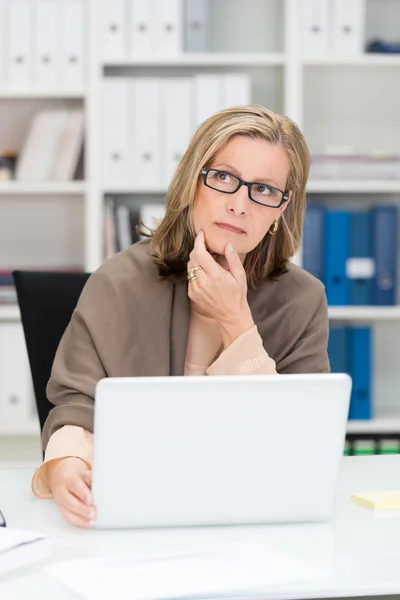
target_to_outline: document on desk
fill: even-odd
[[[230,545],[213,551],[181,555],[143,557],[138,555],[129,555],[100,559],[90,559],[66,561],[44,568],[44,572],[55,578],[86,600],[105,600],[114,597],[123,600],[156,600],[184,598],[203,598],[261,592],[272,586],[307,581],[316,581],[325,579],[326,573],[297,559],[277,552],[264,544],[246,544]]]
[[[22,567],[47,557],[50,556],[52,547],[51,542],[39,533],[5,527],[0,529],[0,574],[16,568]]]

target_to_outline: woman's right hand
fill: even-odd
[[[63,516],[69,523],[82,528],[90,528],[93,524],[95,517],[95,510],[93,503],[91,489],[92,473],[83,460],[73,457],[68,457],[51,461],[47,466],[47,478],[55,500]]]

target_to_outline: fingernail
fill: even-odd
[[[200,236],[202,234],[202,230],[200,230],[197,234],[197,236]]]
[[[90,527],[93,527],[94,523],[93,519],[92,521],[91,519],[88,523],[89,528]]]
[[[228,247],[228,248],[230,252],[234,252],[234,248],[231,242],[229,242]]]
[[[95,519],[95,513],[94,511],[90,511],[87,515],[87,518],[92,521]]]

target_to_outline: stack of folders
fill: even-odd
[[[16,296],[16,290],[15,290],[13,277],[11,271],[7,270],[0,270],[0,305],[3,304],[15,303],[17,299]]]
[[[301,21],[300,25],[303,53],[306,58],[319,58],[329,56],[339,56],[343,57],[360,55],[364,51],[365,45],[366,9],[366,0],[302,0]]]
[[[116,184],[140,188],[148,188],[154,186],[167,186],[197,127],[208,117],[222,109],[237,105],[249,104],[251,100],[251,81],[247,74],[234,73],[230,74],[198,74],[192,77],[165,77],[109,78],[104,81],[103,97],[102,128],[103,183],[107,187]]]
[[[44,109],[37,112],[33,118],[18,159],[15,178],[22,181],[65,181],[74,179],[78,167],[82,152],[84,132],[84,117],[82,108],[73,108],[69,109]]]
[[[212,50],[212,0],[102,0],[102,40],[103,56],[106,60],[126,57],[149,56],[175,56],[185,52],[208,52]]]
[[[28,89],[32,88],[66,90],[82,90],[85,78],[85,43],[87,24],[86,18],[87,0],[0,0],[0,87],[12,89]]]
[[[357,326],[349,327],[337,325],[330,327],[328,347],[328,352],[332,373],[348,373],[352,378],[352,390],[349,413],[349,419],[364,420],[372,419],[373,414],[372,381],[373,365],[372,350],[373,344],[372,327]]]
[[[378,205],[371,210],[354,212],[341,210],[331,210],[319,205],[311,205],[307,208],[303,232],[303,268],[324,282],[329,305],[333,306],[397,305],[397,282],[398,210],[396,206]]]
[[[131,245],[140,240],[142,236],[135,230],[138,224],[144,232],[148,233],[155,230],[165,214],[165,205],[153,203],[137,204],[130,206],[127,202],[120,201],[110,196],[106,196],[104,228],[105,252],[105,257],[108,258],[114,254],[127,248]]]

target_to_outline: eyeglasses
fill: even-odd
[[[203,177],[204,185],[210,188],[223,193],[232,194],[238,191],[241,186],[245,185],[248,189],[248,195],[251,200],[263,206],[274,208],[278,208],[289,199],[289,194],[267,184],[258,182],[247,182],[228,172],[220,170],[203,168],[200,173]]]
[[[1,511],[0,512],[0,527],[6,527],[6,522],[3,515]]]

